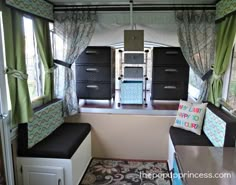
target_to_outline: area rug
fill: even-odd
[[[169,174],[168,167],[166,162],[152,161],[127,160],[107,159],[92,159],[92,160],[80,184],[81,185],[171,185],[171,182]]]

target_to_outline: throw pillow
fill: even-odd
[[[195,104],[197,103],[191,103],[186,101],[180,100],[179,106],[175,122],[173,126],[179,128],[189,131],[190,131],[198,135],[201,135],[202,126],[205,113],[206,109],[207,103]]]

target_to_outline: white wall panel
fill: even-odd
[[[154,42],[166,45],[173,46],[179,46],[178,41],[177,33],[176,29],[177,29],[175,21],[174,12],[172,11],[161,11],[157,12],[134,12],[134,24],[136,25],[136,29],[144,29],[144,40],[150,42]],[[125,29],[132,29],[129,22],[130,18],[129,12],[98,12],[98,21],[95,30],[95,32],[90,43],[91,47],[93,45],[97,46],[112,45],[123,42],[124,38],[123,33]]]

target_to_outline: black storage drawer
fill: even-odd
[[[110,67],[102,66],[76,66],[76,81],[86,81],[84,80],[93,81],[110,81],[111,77],[111,69]]]
[[[76,84],[76,88],[77,98],[86,99],[106,99],[110,100],[112,97],[111,87],[111,83],[107,83],[91,82],[77,82]]]
[[[174,67],[169,66],[171,67],[154,67],[153,70],[153,81],[183,81],[188,82],[189,78],[189,68],[179,67],[172,66]]]
[[[188,94],[188,85],[187,83],[183,83],[179,82],[180,83],[170,82],[167,82],[163,83],[153,83],[152,88],[152,92],[151,99],[154,100],[178,100],[180,99],[187,100]]]
[[[80,56],[76,63],[76,83],[77,99],[98,99],[100,100],[105,99],[110,100],[114,96],[115,90],[115,84],[114,86],[115,80],[115,57],[114,55],[115,51],[113,48],[104,46],[105,47],[95,46],[88,46],[85,50]]]
[[[88,46],[79,57],[77,61],[75,62],[78,64],[86,64],[90,63],[103,64],[105,63],[110,64],[111,62],[111,56],[112,54],[111,47],[104,47]]]
[[[153,50],[153,66],[168,65],[184,66],[188,66],[188,65],[184,57],[180,48],[178,47],[155,47]]]

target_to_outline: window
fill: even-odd
[[[51,48],[51,50],[54,54],[54,32],[55,34],[54,28],[54,24],[50,22],[49,24],[50,38]]]
[[[194,72],[190,67],[189,76],[189,85],[188,92],[189,90],[189,95],[196,100],[198,99],[200,93],[200,89],[202,82],[202,81]]]
[[[231,70],[229,81],[228,93],[227,98],[227,102],[231,107],[236,108],[236,48],[234,47],[233,53],[232,55],[231,68],[230,72]]]
[[[7,75],[3,75],[2,73],[6,67],[5,52],[5,44],[3,40],[4,40],[3,30],[2,13],[0,10],[0,70],[1,70],[0,74],[4,76],[1,76],[0,87],[0,93],[1,97],[8,97],[5,99],[1,99],[2,107],[0,107],[0,108],[5,109],[11,110],[11,105],[9,89]],[[5,110],[3,111],[4,110],[0,111],[2,114],[2,111],[5,112]],[[4,105],[7,105],[7,107],[4,107]],[[5,79],[5,81],[1,80],[4,79]]]
[[[34,35],[33,24],[32,20],[30,18],[24,17],[24,23],[25,43],[25,51],[26,63],[28,78],[28,84],[31,101],[43,95],[43,85],[44,79],[43,81],[44,76],[44,72],[42,64],[39,58],[39,56],[37,52],[37,47],[35,37]]]

